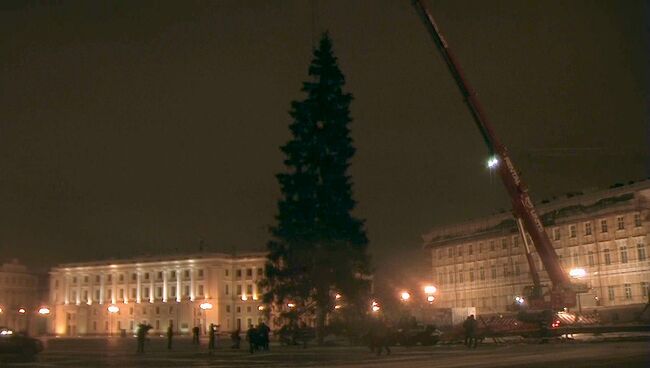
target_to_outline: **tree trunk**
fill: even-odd
[[[325,334],[326,308],[322,306],[318,305],[316,308],[316,338],[318,346],[323,345]]]

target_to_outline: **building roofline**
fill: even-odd
[[[471,238],[501,232],[514,226],[514,221],[511,227],[508,223],[515,220],[510,212],[505,212],[452,224],[436,226],[422,236],[424,249],[451,241],[466,238]],[[630,184],[586,193],[577,193],[571,197],[567,197],[536,205],[536,209],[543,221],[545,216],[575,207],[587,207],[607,198],[617,198],[643,190],[650,189],[650,180],[644,180]],[[620,207],[620,202],[605,204],[605,208],[613,208]],[[624,203],[628,204],[635,199],[633,197]]]
[[[217,252],[207,252],[150,256],[143,256],[130,258],[101,260],[97,261],[62,263],[52,268],[52,271],[68,268],[95,267],[107,266],[105,267],[136,264],[140,264],[144,265],[149,264],[161,263],[173,261],[183,262],[208,260],[213,259],[219,259],[231,261],[243,261],[252,258],[265,258],[268,252],[260,251],[254,251],[252,252],[245,252],[233,254]]]

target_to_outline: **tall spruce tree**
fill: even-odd
[[[315,316],[317,337],[322,343],[322,333],[327,315],[334,309],[334,295],[339,292],[351,308],[360,298],[367,285],[363,276],[369,274],[369,258],[367,254],[367,240],[363,221],[352,216],[351,212],[356,204],[352,197],[352,183],[347,171],[355,151],[350,136],[349,125],[351,121],[349,110],[352,95],[343,91],[345,79],[337,64],[337,60],[333,53],[331,40],[326,32],[322,37],[309,70],[312,81],[304,82],[302,90],[308,95],[303,101],[292,101],[290,113],[294,123],[290,124],[292,139],[281,148],[285,155],[286,171],[277,175],[282,193],[278,206],[277,225],[271,228],[272,240],[267,244],[269,252],[266,276],[265,302],[283,305],[290,301],[303,311],[313,312]]]

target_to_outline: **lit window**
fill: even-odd
[[[571,225],[570,224],[569,229],[570,238],[576,238],[577,234],[576,227],[575,225]]]
[[[631,300],[632,298],[632,293],[631,284],[627,283],[624,284],[625,292],[625,297],[627,300]]]
[[[620,259],[621,263],[628,263],[628,257],[627,250],[626,246],[622,246],[619,248],[620,252]]]
[[[640,243],[638,244],[637,245],[637,253],[638,261],[645,261],[646,259],[646,255],[645,244]]]

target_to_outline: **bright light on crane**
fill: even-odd
[[[489,158],[487,162],[487,167],[491,169],[495,168],[499,163],[499,159],[495,156],[493,156]]]

